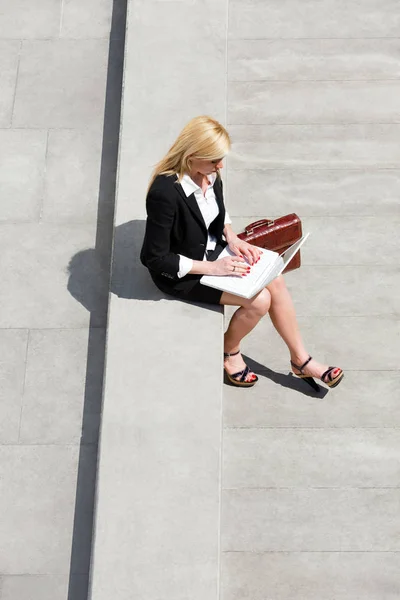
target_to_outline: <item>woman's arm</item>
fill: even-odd
[[[193,260],[193,264],[192,268],[189,272],[192,274],[225,276],[234,274],[238,276],[246,274],[249,269],[248,265],[243,258],[236,256],[229,257],[231,256],[213,261],[199,261]]]
[[[144,265],[155,272],[170,278],[175,278],[179,269],[179,255],[170,251],[170,237],[175,215],[175,204],[173,199],[158,190],[150,190],[146,200],[147,218],[145,236],[141,253],[141,260]]]
[[[223,233],[228,244],[229,245],[232,241],[236,241],[237,237],[237,236],[234,232],[230,223],[225,223]]]
[[[226,223],[223,232],[229,247],[231,251],[235,253],[236,256],[243,257],[247,260],[250,265],[252,265],[257,262],[260,256],[260,252],[258,248],[240,239],[234,232],[230,224]]]

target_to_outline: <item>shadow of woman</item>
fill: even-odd
[[[91,314],[91,323],[95,326],[105,326],[104,317],[107,311],[108,291],[120,298],[145,301],[156,301],[165,300],[186,303],[186,301],[165,294],[158,289],[153,282],[147,270],[140,262],[140,252],[145,230],[145,220],[132,220],[116,227],[114,231],[111,270],[111,280],[109,276],[109,256],[102,254],[101,249],[95,248],[80,251],[71,258],[68,267],[69,278],[67,287],[72,296],[84,306]],[[198,303],[203,309],[221,312],[222,307]]]

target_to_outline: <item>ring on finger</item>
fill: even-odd
[[[234,264],[233,269],[233,273],[235,271],[236,267]]]

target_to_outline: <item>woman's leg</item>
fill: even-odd
[[[270,283],[267,287],[271,296],[271,304],[269,312],[272,323],[288,347],[291,357],[294,362],[304,360],[308,357],[302,341],[297,321],[294,305],[290,294],[286,286],[283,276],[281,275]]]
[[[227,330],[224,337],[224,352],[230,353],[234,353],[239,350],[241,341],[257,324],[264,315],[268,312],[271,302],[271,296],[268,290],[264,289],[252,299],[246,299],[224,292],[221,297],[220,304],[227,305],[239,306],[231,319]],[[241,371],[246,367],[241,354],[225,358],[225,368],[231,374]],[[251,372],[245,379],[250,382],[255,377]]]
[[[279,276],[268,285],[267,288],[271,296],[271,303],[269,313],[273,325],[288,347],[291,361],[300,366],[304,364],[309,355],[304,346],[300,333],[297,321],[295,310],[291,296],[286,286],[283,276]],[[304,371],[308,375],[319,378],[328,368],[328,365],[321,364],[314,360],[306,366]],[[333,372],[334,377],[337,373]]]

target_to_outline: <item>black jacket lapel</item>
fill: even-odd
[[[225,208],[223,199],[222,182],[218,176],[213,187],[217,203],[219,209],[219,213],[215,223],[215,232],[219,240],[221,240],[223,232],[225,219]]]
[[[213,187],[218,206],[220,214],[225,211],[223,200],[222,186],[221,181],[219,177],[217,177],[214,183]]]
[[[178,180],[175,184],[178,191],[181,195],[189,207],[193,214],[206,231],[207,228],[195,197],[194,193],[189,196],[186,195]]]

